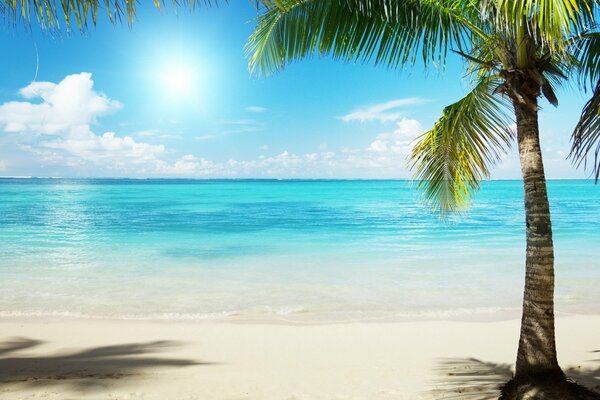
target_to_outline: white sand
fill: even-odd
[[[472,393],[479,399],[486,393],[495,394],[494,387],[500,381],[515,358],[518,335],[518,321],[492,322],[447,322],[365,323],[334,325],[304,325],[136,322],[84,320],[46,321],[32,319],[23,321],[0,320],[0,398],[5,400],[18,399],[216,399],[231,400],[254,399],[266,400],[341,399],[468,399]],[[571,372],[583,382],[598,387],[600,382],[600,316],[560,317],[557,322],[559,358],[564,368],[578,368]],[[463,373],[467,374],[456,390],[446,387],[461,379]],[[477,382],[472,375],[478,375],[485,383]],[[467,360],[472,358],[488,364]]]

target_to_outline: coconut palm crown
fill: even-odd
[[[600,1],[594,0],[263,0],[255,30],[247,44],[250,71],[260,75],[268,75],[283,69],[286,64],[305,58],[326,55],[347,62],[368,62],[394,69],[410,69],[418,63],[426,68],[443,69],[449,55],[462,58],[473,89],[461,99],[446,107],[432,128],[417,138],[408,161],[426,203],[443,215],[463,210],[469,205],[482,180],[489,177],[491,168],[514,143],[518,145],[524,186],[527,233],[526,278],[522,322],[515,379],[525,381],[544,379],[565,380],[557,361],[554,328],[554,261],[551,222],[539,137],[538,114],[540,99],[544,98],[554,106],[558,105],[557,88],[569,81],[574,82],[571,86],[592,95],[573,130],[570,157],[575,165],[587,167],[597,180],[600,175]]]

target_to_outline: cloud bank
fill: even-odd
[[[99,130],[99,118],[123,109],[121,103],[94,89],[94,82],[90,73],[85,72],[67,76],[60,82],[34,82],[19,90],[20,99],[0,104],[0,172],[4,175],[43,175],[43,171],[57,171],[64,176],[233,178],[410,178],[411,174],[405,166],[415,138],[425,130],[419,121],[405,117],[403,108],[424,104],[426,100],[415,97],[394,100],[355,109],[338,118],[347,123],[378,122],[381,130],[370,139],[366,138],[361,146],[347,147],[321,143],[311,152],[296,152],[291,149],[276,151],[267,143],[256,147],[257,156],[249,159],[214,160],[203,154],[188,150],[183,154],[157,141],[173,138],[157,129],[149,129],[128,135]],[[221,133],[176,138],[197,143],[231,134],[258,134],[265,127],[264,123],[251,119],[220,121]],[[567,164],[564,160],[565,139],[558,140],[558,133],[545,138],[545,157],[550,176],[564,176]],[[498,177],[518,178],[519,174],[518,159],[513,150],[496,169]],[[266,111],[260,106],[250,106],[244,111],[257,113]]]
[[[18,91],[21,99],[0,104],[0,128],[5,134],[5,140],[12,140],[20,150],[27,153],[31,164],[62,167],[76,175],[80,171],[89,171],[92,176],[185,177],[215,178],[222,177],[312,177],[365,176],[387,174],[396,175],[403,170],[412,139],[424,130],[418,121],[401,117],[393,111],[398,108],[422,103],[418,98],[400,99],[354,111],[342,118],[346,122],[375,120],[385,122],[394,121],[396,129],[378,135],[364,148],[346,148],[333,152],[324,144],[319,145],[314,152],[300,153],[284,150],[272,155],[261,155],[249,160],[214,161],[196,153],[178,156],[164,145],[145,143],[145,139],[160,139],[156,129],[137,132],[134,136],[120,135],[113,131],[97,132],[99,118],[122,109],[122,104],[95,90],[91,73],[83,73],[66,76],[61,82],[34,82]],[[221,122],[224,130],[221,135],[259,130],[260,124],[252,118]],[[256,113],[267,111],[262,106],[248,106],[245,111]],[[10,170],[10,162],[1,161],[0,170]],[[195,136],[196,140],[208,140],[211,136]],[[268,151],[270,146],[265,145],[259,150]]]

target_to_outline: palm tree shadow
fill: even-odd
[[[215,364],[187,359],[168,358],[152,356],[151,354],[181,346],[181,343],[170,341],[158,341],[143,343],[134,343],[92,348],[74,352],[48,355],[27,355],[11,354],[26,350],[30,350],[44,342],[26,338],[14,338],[0,344],[0,386],[14,385],[21,387],[42,387],[59,385],[82,391],[98,386],[104,387],[120,382],[124,379],[140,376],[157,367],[184,367]]]
[[[16,337],[11,340],[8,340],[0,344],[0,356],[10,353],[35,347],[44,343],[42,341],[25,338],[20,337]]]
[[[473,358],[445,358],[440,360],[434,371],[438,377],[434,383],[435,388],[430,393],[432,398],[438,400],[497,400],[500,394],[499,387],[513,377],[512,365],[486,362]],[[580,384],[596,391],[600,390],[600,360],[590,360],[599,363],[598,367],[585,367],[577,366],[564,369],[565,374],[572,380]]]
[[[432,398],[437,399],[486,400],[498,399],[499,395],[499,386],[503,383],[509,380],[512,376],[512,370],[510,364],[503,364],[486,362],[473,358],[445,358],[439,360],[438,364],[435,369],[436,376],[438,376],[434,383],[435,389],[431,391]]]
[[[574,366],[569,368],[565,370],[565,374],[569,377],[573,378],[577,382],[595,391],[600,393],[600,359],[589,360],[597,364],[596,368],[587,368],[579,366]],[[591,353],[596,353],[600,352],[600,350],[596,350]]]

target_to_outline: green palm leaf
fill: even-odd
[[[512,121],[509,117],[509,103],[493,92],[501,81],[496,78],[481,79],[474,89],[459,101],[445,108],[441,117],[431,129],[418,138],[411,155],[411,166],[418,181],[418,188],[423,194],[426,202],[443,216],[466,208],[477,189],[481,180],[489,177],[489,170],[510,147],[513,135],[508,127]]]
[[[600,177],[600,32],[588,32],[572,39],[574,72],[578,74],[580,85],[585,89],[594,88],[591,99],[587,102],[571,137],[572,147],[569,156],[577,167],[583,165],[586,169],[590,163],[596,182]]]
[[[574,67],[579,76],[579,81],[584,88],[592,87],[593,88],[600,78],[600,32],[589,32],[577,36],[572,39],[572,51],[573,59],[576,64]]]
[[[600,79],[597,84],[592,97],[585,105],[579,121],[572,135],[572,147],[570,155],[576,166],[584,165],[586,168],[589,161],[589,156],[593,151],[593,169],[596,182],[600,177]]]
[[[246,47],[250,60],[250,70],[267,75],[282,69],[286,63],[313,56],[328,54],[339,60],[364,62],[372,61],[376,64],[383,64],[393,68],[413,64],[421,58],[425,65],[443,65],[450,45],[460,48],[467,33],[477,29],[475,25],[468,23],[465,14],[476,13],[477,9],[457,0],[407,0],[403,1],[389,0],[269,0],[263,2],[267,8],[257,19],[257,26]]]
[[[67,27],[72,25],[74,19],[77,26],[81,28],[87,26],[89,21],[96,25],[99,12],[105,12],[111,21],[115,21],[125,17],[130,24],[135,20],[137,1],[129,0],[3,0],[0,4],[0,13],[7,19],[14,22],[20,20],[28,23],[34,16],[43,28],[59,28],[62,21]],[[217,4],[217,0],[170,0],[174,6],[187,6],[191,8],[201,4],[206,5]],[[165,0],[153,0],[154,6],[160,10],[165,4]]]
[[[531,36],[542,47],[565,53],[569,50],[566,39],[574,34],[581,34],[594,24],[594,15],[598,10],[598,0],[484,0],[483,2],[488,8],[492,7],[497,10],[496,19],[498,26],[510,31],[514,31],[513,36],[517,36],[516,31],[524,26]]]

